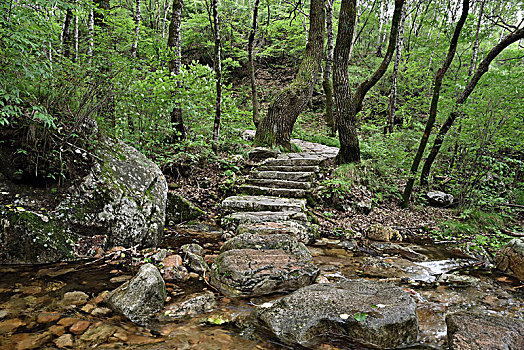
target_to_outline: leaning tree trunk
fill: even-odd
[[[255,0],[253,12],[253,18],[251,31],[248,40],[248,66],[251,85],[252,96],[253,122],[256,128],[259,123],[259,105],[257,91],[255,75],[254,62],[253,52],[255,35],[257,30],[258,22],[258,14],[259,4],[260,0]]]
[[[336,131],[336,126],[333,114],[333,88],[331,76],[333,66],[334,44],[333,21],[333,0],[325,0],[326,12],[326,26],[327,38],[326,61],[323,77],[323,87],[325,94],[326,118],[326,123],[332,134],[335,135]]]
[[[443,78],[454,58],[460,34],[468,15],[469,7],[469,0],[463,0],[462,13],[460,18],[455,28],[446,59],[436,75],[433,85],[433,93],[428,120],[416,154],[413,161],[410,171],[410,174],[406,186],[402,195],[402,199],[401,206],[406,208],[409,204],[410,198],[414,184],[415,178],[431,132],[437,116],[438,104]]]
[[[321,69],[321,65],[323,48],[325,19],[324,10],[324,0],[311,0],[310,9],[310,27],[305,55],[302,61],[297,74],[293,82],[281,92],[276,97],[269,108],[267,116],[261,120],[257,128],[254,143],[258,145],[282,146],[285,149],[291,149],[291,144],[290,142],[292,130],[298,116],[305,107],[311,97],[318,73]]]
[[[404,0],[395,0],[395,4],[388,47],[385,56],[376,71],[366,80],[359,85],[353,94],[351,90],[348,70],[350,50],[352,45],[356,14],[356,0],[342,0],[337,38],[334,55],[334,70],[333,79],[335,102],[335,119],[339,133],[340,149],[336,159],[339,164],[360,162],[360,150],[357,129],[357,113],[361,111],[364,98],[368,91],[379,81],[386,71],[393,55],[400,24],[402,9],[404,5]]]
[[[213,0],[212,4],[213,10],[213,23],[215,39],[215,46],[214,50],[215,56],[215,63],[216,85],[216,98],[215,115],[213,131],[213,138],[212,147],[214,152],[217,153],[218,149],[219,134],[221,117],[222,89],[221,45],[220,29],[219,25],[218,10],[218,0]]]
[[[428,179],[432,165],[437,157],[446,135],[452,126],[456,118],[460,116],[458,110],[459,106],[463,105],[472,92],[483,75],[487,72],[492,61],[508,46],[515,42],[524,38],[524,28],[520,28],[503,38],[487,55],[479,65],[467,86],[466,86],[461,94],[457,97],[454,110],[450,114],[442,126],[435,140],[431,150],[424,164],[421,176],[421,184],[425,185],[428,183]]]
[[[402,56],[404,25],[407,11],[406,6],[403,11],[402,17],[396,43],[396,52],[393,71],[393,79],[390,97],[389,99],[388,108],[389,123],[388,128],[389,133],[393,133],[394,127],[396,125],[402,124],[402,119],[397,116],[396,111],[397,107],[396,104],[397,100],[398,82],[398,72],[400,63]]]
[[[168,63],[170,72],[177,76],[180,72],[181,62],[181,17],[183,4],[183,0],[173,0],[172,9],[172,17],[169,29],[167,45],[168,49],[172,50],[173,57]],[[172,142],[175,143],[185,138],[185,130],[180,102],[177,101],[172,109],[170,116],[170,120],[174,130],[173,131]],[[177,87],[180,88],[180,84],[177,80]]]

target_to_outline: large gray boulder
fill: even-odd
[[[311,254],[305,245],[289,235],[285,234],[272,234],[268,235],[258,234],[252,234],[246,233],[237,236],[225,242],[221,249],[220,253],[235,249],[255,249],[259,250],[280,249],[295,256],[300,260],[309,261],[313,260]]]
[[[427,197],[430,204],[431,205],[437,207],[446,207],[452,205],[454,201],[454,199],[453,195],[445,193],[441,191],[432,191],[427,193]]]
[[[495,259],[496,267],[500,270],[504,272],[509,273],[513,275],[522,281],[524,281],[524,241],[521,239],[513,239],[497,253]]]
[[[417,341],[418,335],[418,322],[415,303],[411,297],[401,289],[390,284],[363,280],[353,280],[332,284],[316,284],[298,290],[275,301],[258,306],[251,312],[250,319],[255,327],[264,333],[268,332],[286,344],[311,347],[340,338],[355,344],[380,348],[394,348],[406,346]]]
[[[233,249],[220,254],[211,268],[211,284],[228,297],[242,297],[266,295],[277,292],[292,291],[310,284],[314,282],[319,273],[319,269],[310,262],[299,259],[295,256],[280,249],[263,250],[247,249]]]
[[[141,266],[136,276],[108,294],[104,300],[112,309],[122,314],[132,321],[140,325],[146,325],[153,316],[157,312],[163,308],[166,297],[165,283],[158,269],[153,264],[146,264]]]
[[[108,139],[99,142],[96,153],[96,163],[80,185],[75,188],[69,196],[57,206],[60,213],[59,218],[64,219],[80,231],[92,234],[106,234],[108,247],[117,246],[156,246],[162,238],[165,216],[167,192],[167,184],[164,176],[158,166],[132,147],[126,145],[121,142]]]
[[[498,350],[524,349],[524,321],[515,318],[483,314],[477,314],[465,311],[447,315],[446,320],[448,336],[448,347],[452,350],[481,350],[485,349]]]

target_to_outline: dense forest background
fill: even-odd
[[[192,169],[215,163],[230,186],[240,170],[232,155],[246,153],[251,144],[242,139],[244,129],[254,129],[248,54],[249,36],[253,33],[254,72],[260,107],[260,118],[264,118],[275,95],[293,80],[306,51],[309,27],[309,2],[297,0],[232,1],[108,0],[10,0],[0,3],[0,143],[14,155],[15,165],[8,170],[14,179],[50,187],[69,183],[82,174],[80,163],[89,163],[89,152],[101,134],[120,139],[152,158],[170,177],[190,176]],[[462,222],[448,223],[452,230],[476,230],[479,224],[499,234],[504,222],[508,231],[519,231],[524,203],[523,157],[524,151],[524,41],[520,39],[504,48],[494,59],[465,102],[456,103],[489,52],[510,34],[522,31],[523,1],[473,0],[458,39],[456,52],[442,81],[435,124],[422,160],[426,158],[438,131],[451,114],[459,115],[446,135],[426,186],[455,194]],[[323,185],[317,196],[334,205],[350,194],[355,183],[364,185],[371,191],[374,203],[399,202],[430,113],[435,78],[445,59],[462,10],[462,0],[407,0],[404,6],[394,55],[383,78],[367,93],[357,120],[361,162],[341,165]],[[387,50],[394,1],[358,0],[348,71],[353,89],[375,71]],[[293,137],[339,147],[340,143],[327,110],[321,72],[310,100],[294,126]],[[327,19],[333,11],[332,38],[337,36],[341,2],[325,3]],[[178,19],[181,23],[181,55],[169,39]],[[416,177],[413,205],[424,204],[424,193]],[[219,134],[217,128],[217,86],[222,93]],[[323,73],[329,59],[329,33],[323,51]],[[173,110],[180,109],[184,128],[173,122]],[[182,64],[179,70],[171,65],[180,58]],[[253,32],[253,13],[259,24]]]

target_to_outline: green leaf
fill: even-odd
[[[353,318],[359,322],[361,322],[365,320],[368,316],[366,313],[362,312],[358,313],[357,313],[353,315]]]

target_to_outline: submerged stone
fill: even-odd
[[[353,280],[338,283],[318,284],[305,287],[275,301],[256,307],[249,316],[251,321],[261,332],[268,332],[286,344],[292,345],[297,344],[307,347],[314,346],[340,338],[357,345],[368,345],[380,348],[393,348],[406,346],[418,340],[418,323],[415,301],[400,288],[390,284],[363,280]]]

